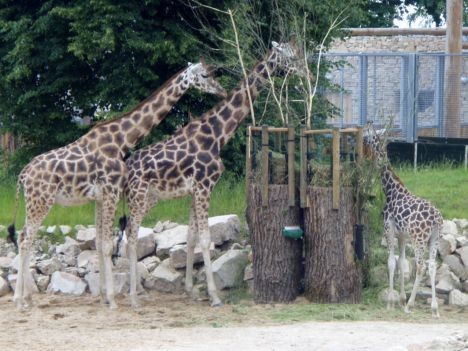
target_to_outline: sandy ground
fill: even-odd
[[[113,312],[100,304],[98,299],[90,296],[78,297],[35,295],[35,307],[26,311],[16,311],[10,296],[0,299],[0,350],[54,351],[103,350],[121,351],[160,350],[201,350],[205,351],[232,350],[288,351],[295,350],[457,350],[460,343],[450,343],[463,335],[468,339],[468,322],[454,324],[434,322],[422,324],[415,323],[375,322],[311,322],[280,325],[266,320],[262,314],[266,308],[253,305],[247,308],[248,313],[239,313],[234,306],[224,306],[220,308],[209,308],[207,302],[191,302],[185,296],[163,295],[155,293],[143,300],[142,307],[134,311],[124,298],[118,299],[119,309]],[[433,340],[441,340],[436,346]]]

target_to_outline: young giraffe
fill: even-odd
[[[116,207],[123,188],[124,179],[127,174],[124,158],[133,147],[157,125],[161,122],[173,106],[190,87],[195,87],[203,91],[226,97],[226,92],[211,75],[211,69],[202,63],[190,64],[171,78],[151,95],[130,112],[117,119],[104,122],[95,126],[86,134],[71,144],[45,153],[34,158],[20,173],[16,193],[16,205],[13,224],[16,217],[20,190],[23,185],[26,207],[26,218],[24,230],[19,239],[19,268],[14,300],[19,308],[26,307],[30,304],[31,292],[29,287],[32,277],[28,274],[30,249],[39,227],[54,203],[66,206],[80,205],[92,200],[96,200],[96,244],[99,258],[101,299],[108,302],[111,308],[117,308],[114,298],[111,255],[113,250],[112,229]],[[10,236],[14,236],[14,224],[9,228]]]
[[[389,255],[388,259],[389,279],[389,288],[387,308],[389,309],[394,307],[392,296],[395,266],[394,247],[394,238],[397,237],[400,254],[398,260],[400,271],[400,303],[405,306],[405,312],[409,313],[414,304],[417,290],[425,272],[426,266],[424,258],[427,246],[429,246],[429,261],[428,265],[432,290],[432,300],[431,307],[433,317],[439,317],[438,306],[435,291],[436,259],[443,220],[440,212],[428,201],[411,194],[391,168],[387,158],[386,148],[381,141],[379,134],[374,129],[370,128],[365,140],[366,145],[370,146],[371,151],[379,166],[382,185],[386,200],[383,211],[384,223],[384,233],[386,237]],[[406,240],[408,236],[414,250],[417,270],[414,285],[409,299],[407,303],[404,288],[404,268]]]
[[[137,151],[126,162],[129,174],[125,189],[129,205],[130,213],[128,236],[128,251],[130,262],[130,293],[132,304],[137,305],[136,289],[137,273],[136,250],[136,238],[140,224],[145,214],[161,199],[168,199],[188,195],[193,196],[189,222],[187,264],[185,288],[190,295],[193,287],[192,275],[195,243],[199,239],[205,265],[208,289],[212,306],[222,305],[214,283],[209,252],[210,236],[208,225],[208,212],[211,193],[224,169],[219,150],[227,143],[250,110],[247,89],[249,89],[252,99],[256,98],[261,88],[278,67],[300,74],[296,61],[299,57],[294,43],[279,44],[274,42],[273,48],[267,58],[258,63],[248,77],[248,87],[244,78],[227,98],[196,120],[191,122],[168,139]]]

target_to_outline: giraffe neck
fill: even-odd
[[[218,112],[215,117],[208,113],[205,123],[209,123],[212,118],[217,118],[223,127],[217,130],[214,127],[214,137],[218,140],[220,147],[226,144],[232,137],[239,126],[250,112],[250,105],[248,93],[248,88],[250,91],[250,96],[253,102],[256,98],[263,87],[266,83],[269,77],[273,75],[278,66],[277,57],[277,53],[271,52],[267,58],[258,63],[247,77],[247,79],[242,79],[238,86],[231,91],[228,96],[216,109]]]
[[[186,78],[188,68],[185,68],[173,76],[154,92],[131,111],[119,118],[106,122],[97,125],[83,137],[88,144],[102,135],[106,135],[109,142],[120,149],[120,154],[125,155],[131,149],[150,132],[152,128],[160,124],[174,105],[189,88],[189,84]]]
[[[386,163],[381,170],[381,179],[383,190],[386,196],[387,202],[394,197],[399,194],[406,194],[409,192],[403,184],[399,177],[395,174],[392,168]]]

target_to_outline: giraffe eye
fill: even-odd
[[[203,77],[201,78],[208,78],[208,76],[209,75],[205,74],[200,75]]]

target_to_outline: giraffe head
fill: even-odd
[[[223,98],[227,97],[227,93],[223,87],[215,80],[213,75],[214,71],[213,67],[208,66],[202,58],[199,63],[189,63],[184,79],[184,83],[188,84],[189,87],[193,87],[198,89],[204,92],[214,94]]]
[[[274,41],[272,43],[272,50],[276,55],[276,59],[278,66],[289,74],[297,75],[303,77],[307,77],[307,72],[306,68],[304,64],[304,60],[298,47],[294,37],[292,40],[286,43],[278,43]]]
[[[385,128],[376,130],[372,124],[373,123],[368,123],[364,129],[364,145],[366,148],[366,153],[380,165],[386,162],[387,158],[387,153],[386,153],[388,130]]]

